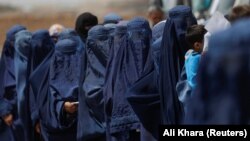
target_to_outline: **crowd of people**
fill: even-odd
[[[214,13],[204,24],[198,24],[191,8],[183,5],[178,5],[168,11],[168,15],[156,14],[150,14],[149,20],[142,17],[135,17],[129,20],[125,20],[117,14],[111,13],[104,17],[104,22],[100,23],[95,15],[88,12],[82,13],[76,20],[74,29],[66,28],[59,24],[52,26],[49,30],[41,29],[31,33],[24,25],[15,25],[8,30],[0,61],[0,141],[157,141],[159,137],[159,125],[202,124],[250,124],[249,100],[249,90],[250,73],[249,69],[250,57],[250,5],[243,5],[235,7],[226,15],[219,12]],[[159,10],[152,7],[151,11]]]

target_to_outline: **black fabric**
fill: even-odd
[[[86,43],[86,41],[89,29],[94,26],[98,24],[98,18],[94,15],[88,12],[84,12],[86,13],[83,13],[77,17],[77,19],[75,23],[75,29],[76,31],[79,35],[84,43]]]

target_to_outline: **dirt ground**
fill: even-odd
[[[20,24],[26,26],[30,31],[34,31],[38,29],[48,29],[52,24],[57,23],[64,25],[65,27],[74,28],[75,20],[80,13],[88,11],[98,16],[99,20],[99,23],[102,23],[103,19],[102,17],[106,14],[110,12],[116,12],[122,16],[125,20],[128,20],[135,16],[141,16],[146,17],[147,5],[147,3],[143,2],[143,0],[134,1],[128,0],[131,2],[114,2],[104,5],[98,4],[100,5],[95,5],[95,3],[93,3],[81,9],[73,10],[68,10],[66,9],[62,11],[53,11],[48,7],[43,7],[34,11],[30,12],[16,11],[1,12],[0,15],[0,53],[5,39],[5,34],[8,29],[12,26],[16,24]]]

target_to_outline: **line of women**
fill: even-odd
[[[169,17],[156,25],[151,29],[147,20],[141,17],[136,17],[128,21],[113,13],[106,16],[103,24],[98,24],[97,17],[89,13],[84,13],[77,18],[76,29],[65,29],[58,35],[56,41],[52,38],[47,30],[28,31],[24,26],[18,25],[11,27],[7,33],[0,64],[0,141],[7,141],[145,141],[157,141],[159,137],[158,129],[160,124],[172,125],[187,124],[249,124],[248,95],[248,73],[250,39],[249,20],[244,20],[234,24],[224,31],[212,34],[209,41],[208,49],[202,56],[197,77],[197,86],[185,100],[180,99],[180,93],[184,89],[177,89],[177,84],[181,81],[185,60],[185,54],[190,48],[185,37],[187,28],[197,23],[191,9],[186,6],[176,6],[169,11]]]

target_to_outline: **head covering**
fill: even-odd
[[[98,20],[96,16],[88,12],[84,12],[86,13],[83,13],[80,15],[78,17],[75,24],[75,29],[77,33],[78,33],[81,38],[84,43],[86,39],[88,34],[89,29],[94,26],[98,24]]]
[[[152,29],[152,42],[156,41],[158,38],[162,37],[163,33],[166,20],[162,21],[156,24]]]
[[[87,61],[86,68],[82,68],[86,65],[80,67],[82,67],[80,83],[81,89],[80,87],[79,100],[79,108],[78,119],[85,119],[83,120],[78,120],[78,124],[77,137],[78,140],[97,140],[101,138],[105,138],[105,126],[103,98],[103,93],[104,79],[106,71],[106,67],[109,55],[110,46],[109,41],[109,37],[108,30],[104,26],[100,25],[96,25],[89,30],[86,45],[86,57]]]
[[[163,118],[163,124],[179,124],[183,117],[183,111],[181,103],[179,102],[176,90],[176,86],[177,82],[180,78],[182,69],[184,65],[184,58],[185,54],[189,48],[185,39],[186,30],[188,26],[193,25],[197,23],[192,12],[190,7],[184,6],[177,6],[169,11],[169,18],[166,22],[162,39],[161,49],[160,50],[161,54],[160,63],[159,86],[159,90],[161,98],[161,107]]]
[[[67,28],[69,29],[66,29],[60,33],[59,38],[58,40],[69,39],[75,40],[77,44],[77,50],[80,52],[82,52],[85,47],[83,46],[85,46],[82,40],[81,39],[81,38],[74,29]]]
[[[117,24],[118,22],[123,20],[122,17],[115,13],[110,13],[104,16],[104,25],[107,24],[112,23]]]
[[[31,127],[30,129],[31,121],[30,117],[29,100],[29,84],[30,66],[31,58],[30,60],[31,54],[31,41],[32,35],[29,31],[25,30],[16,33],[15,38],[15,49],[14,66],[15,68],[16,86],[17,103],[18,119],[23,131],[24,140],[30,140],[31,134]]]
[[[160,50],[162,38],[163,33],[165,25],[166,20],[161,22],[160,22],[153,27],[152,32],[152,56],[154,64],[155,69],[157,72],[157,74],[159,74],[159,70],[160,58]]]
[[[67,39],[63,39],[58,42],[55,47],[55,51],[54,56],[51,61],[50,72],[50,85],[54,90],[55,94],[60,95],[57,97],[61,97],[61,100],[76,101],[77,101],[78,94],[76,90],[78,89],[78,81],[80,69],[78,67],[80,63],[80,57],[78,53],[77,55],[77,42],[73,40]]]
[[[45,58],[54,47],[54,43],[51,38],[48,31],[46,30],[41,29],[34,32],[32,36],[32,70],[34,70]]]
[[[230,28],[224,31],[222,31],[211,36],[211,39],[209,43],[209,50],[202,59],[198,74],[198,84],[192,99],[189,104],[187,116],[186,123],[191,124],[241,124],[249,124],[249,119],[250,115],[249,108],[249,92],[250,94],[248,83],[249,85],[250,72],[249,68],[250,34],[249,26],[250,22],[249,20],[244,20],[237,23]],[[237,33],[237,36],[234,35]]]

